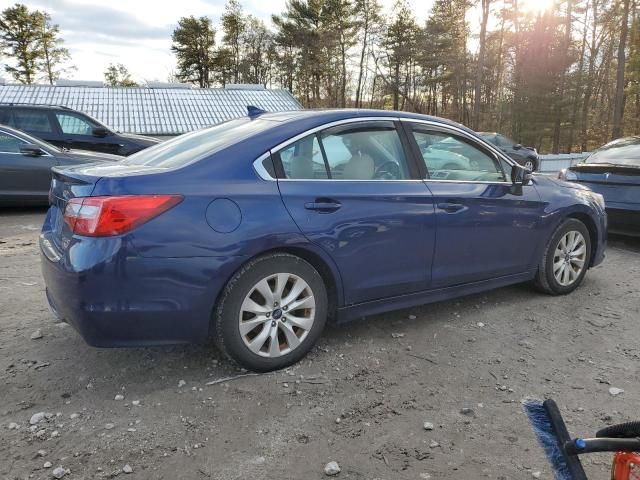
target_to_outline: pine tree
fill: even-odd
[[[231,55],[232,74],[234,83],[239,83],[240,78],[241,48],[242,37],[246,29],[246,23],[241,4],[236,0],[229,0],[225,7],[225,11],[221,18],[223,37],[223,45],[227,48]]]
[[[68,50],[62,46],[64,42],[59,35],[59,25],[51,23],[51,18],[48,13],[44,13],[43,16],[41,38],[41,44],[43,60],[43,69],[47,80],[51,85],[64,73],[74,68],[64,66],[71,58]]]
[[[112,87],[135,87],[139,85],[136,82],[132,80],[131,75],[126,66],[121,63],[117,64],[110,63],[105,72],[104,71],[105,84]]]
[[[181,81],[195,83],[202,88],[211,86],[211,70],[213,65],[215,41],[215,30],[210,19],[206,17],[198,18],[192,16],[181,18],[172,35],[172,45],[171,50],[175,53],[177,60],[177,76]]]
[[[2,54],[14,60],[15,66],[5,65],[5,71],[13,76],[15,80],[21,83],[30,84],[34,82],[41,67],[43,56],[42,33],[45,28],[44,24],[45,18],[41,12],[37,11],[31,12],[25,5],[17,4],[15,6],[7,8],[0,14],[0,50]]]

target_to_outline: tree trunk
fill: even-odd
[[[567,71],[571,63],[570,51],[571,43],[572,17],[572,0],[567,0],[567,9],[565,23],[565,35],[564,50],[565,54],[559,91],[555,102],[554,111],[555,115],[554,122],[552,153],[556,154],[559,153],[560,144],[561,124],[563,112],[563,105],[566,87]]]
[[[624,96],[625,78],[625,70],[626,56],[625,52],[628,33],[629,10],[630,0],[621,0],[623,9],[622,12],[621,25],[617,56],[617,60],[616,85],[614,101],[613,118],[612,139],[620,138],[623,134]]]
[[[394,74],[393,97],[393,109],[398,111],[399,107],[399,91],[400,87],[399,83],[400,69],[400,63],[396,60],[394,67]]]
[[[355,105],[356,109],[361,107],[362,83],[364,72],[364,63],[367,47],[368,40],[369,20],[369,13],[365,11],[364,15],[365,15],[363,27],[363,39],[359,65],[359,72],[356,86]]]
[[[346,54],[346,47],[344,39],[341,42],[341,62],[342,66],[341,89],[340,96],[341,94],[341,107],[344,108],[346,107],[346,93],[347,77]]]
[[[482,87],[484,70],[486,45],[486,32],[491,0],[481,0],[482,15],[481,26],[479,41],[479,50],[477,64],[477,68],[475,80],[473,116],[472,125],[475,130],[480,130],[481,91]]]
[[[574,94],[571,122],[569,133],[569,138],[567,144],[567,153],[571,153],[573,146],[578,113],[580,94],[582,90],[582,83],[587,39],[588,25],[588,8],[585,8],[584,25],[582,40],[580,57]]]

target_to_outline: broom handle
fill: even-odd
[[[558,407],[556,403],[551,398],[543,402],[543,405],[550,419],[552,427],[560,445],[565,446],[564,451],[564,458],[566,462],[568,470],[571,475],[572,480],[588,480],[585,472],[578,456],[569,454],[566,450],[566,444],[572,440],[569,434]]]
[[[620,451],[629,452],[635,452],[640,451],[640,438],[634,438],[629,439],[619,438],[589,438],[587,439],[577,439],[568,441],[564,444],[564,448],[568,455],[577,455],[598,452],[616,452]]]

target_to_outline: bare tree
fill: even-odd
[[[482,13],[480,34],[479,39],[479,50],[477,62],[474,91],[473,122],[473,128],[477,130],[480,129],[480,116],[482,100],[481,95],[484,73],[485,63],[486,41],[487,26],[490,10],[491,0],[481,0],[481,9]]]
[[[617,55],[616,84],[614,100],[612,138],[620,138],[623,134],[623,123],[624,113],[625,93],[624,89],[625,83],[626,49],[628,33],[629,12],[630,0],[620,0],[622,8],[620,31],[619,41]]]

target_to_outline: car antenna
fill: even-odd
[[[247,105],[247,108],[248,116],[252,118],[263,114],[268,112],[258,107],[251,105]]]

